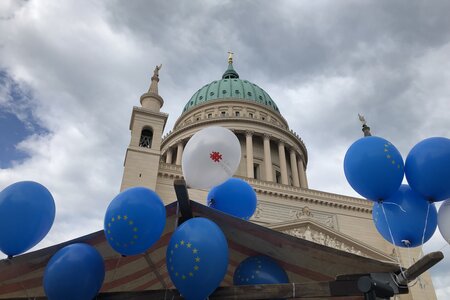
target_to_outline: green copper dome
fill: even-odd
[[[228,68],[223,75],[221,80],[214,81],[202,87],[195,93],[184,107],[183,112],[184,113],[194,108],[199,105],[212,100],[227,99],[231,98],[236,99],[240,99],[261,104],[274,111],[280,114],[278,107],[269,95],[261,88],[255,84],[248,81],[239,79],[239,75],[234,69],[232,63],[229,63]]]

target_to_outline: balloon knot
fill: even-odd
[[[12,255],[8,255],[7,258],[8,259],[10,260],[14,257]]]
[[[410,241],[408,240],[401,240],[401,243],[405,245],[406,247],[410,247],[411,245]]]

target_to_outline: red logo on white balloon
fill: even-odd
[[[222,159],[222,154],[219,153],[221,152],[217,152],[213,151],[212,153],[211,151],[210,158],[215,162],[220,162]]]

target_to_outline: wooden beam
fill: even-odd
[[[418,277],[436,264],[444,258],[443,252],[438,251],[436,252],[432,252],[424,256],[419,260],[403,272],[400,272],[397,276],[397,283],[400,285],[405,285]]]
[[[144,257],[151,271],[152,272],[154,273],[156,277],[159,281],[164,289],[167,289],[167,286],[163,278],[158,270],[158,269],[151,259],[150,254],[148,251],[146,251]]]
[[[187,186],[185,180],[181,179],[177,179],[175,180],[174,181],[174,187],[178,202],[181,215],[178,225],[189,219],[193,218],[192,208],[191,208],[189,195],[188,193]]]
[[[321,282],[301,283],[277,284],[255,285],[234,286],[218,288],[213,294],[209,296],[209,299],[226,300],[242,300],[246,299],[250,300],[282,298],[287,299],[323,298],[326,297],[357,296],[362,296],[362,293],[355,289],[350,288],[346,282],[332,281],[334,282]],[[337,286],[342,285],[341,288]]]
[[[232,300],[241,300],[272,299],[276,298],[295,299],[301,299],[327,297],[356,296],[362,296],[362,293],[352,288],[344,290],[349,287],[345,281],[341,287],[336,289],[336,285],[341,284],[337,282],[323,282],[279,284],[254,285],[223,287],[219,287],[213,294],[209,296],[209,299]],[[95,299],[102,300],[143,300],[152,299],[156,300],[161,299],[181,300],[182,298],[176,289],[168,289],[164,290],[150,290],[130,292],[107,292],[98,294]],[[35,300],[46,300],[46,297],[36,297]],[[23,300],[28,298],[14,298],[13,300]],[[339,289],[339,293],[333,292],[333,285],[335,291]]]

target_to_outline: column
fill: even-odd
[[[179,144],[178,142],[177,148],[176,165],[181,165],[183,150],[183,144],[181,141]]]
[[[281,179],[281,183],[287,185],[288,183],[288,179],[287,168],[286,159],[284,142],[283,141],[279,141],[278,148],[280,164]]]
[[[293,180],[293,185],[296,187],[300,187],[299,176],[297,164],[297,160],[295,150],[292,148],[290,151],[290,159],[291,169]]]
[[[246,131],[246,146],[247,166],[247,177],[252,178],[254,178],[254,168],[253,149],[253,145],[252,138],[253,132],[249,131]]]
[[[266,181],[272,181],[273,183],[272,164],[271,156],[270,139],[270,135],[266,134],[264,134],[264,152],[265,172],[265,177]]]
[[[298,165],[300,178],[300,187],[304,188],[308,188],[308,186],[305,169],[303,162],[303,160],[301,156],[298,161]]]
[[[168,148],[167,152],[166,153],[166,162],[167,164],[171,164],[172,162],[172,155],[173,153],[172,148]]]

